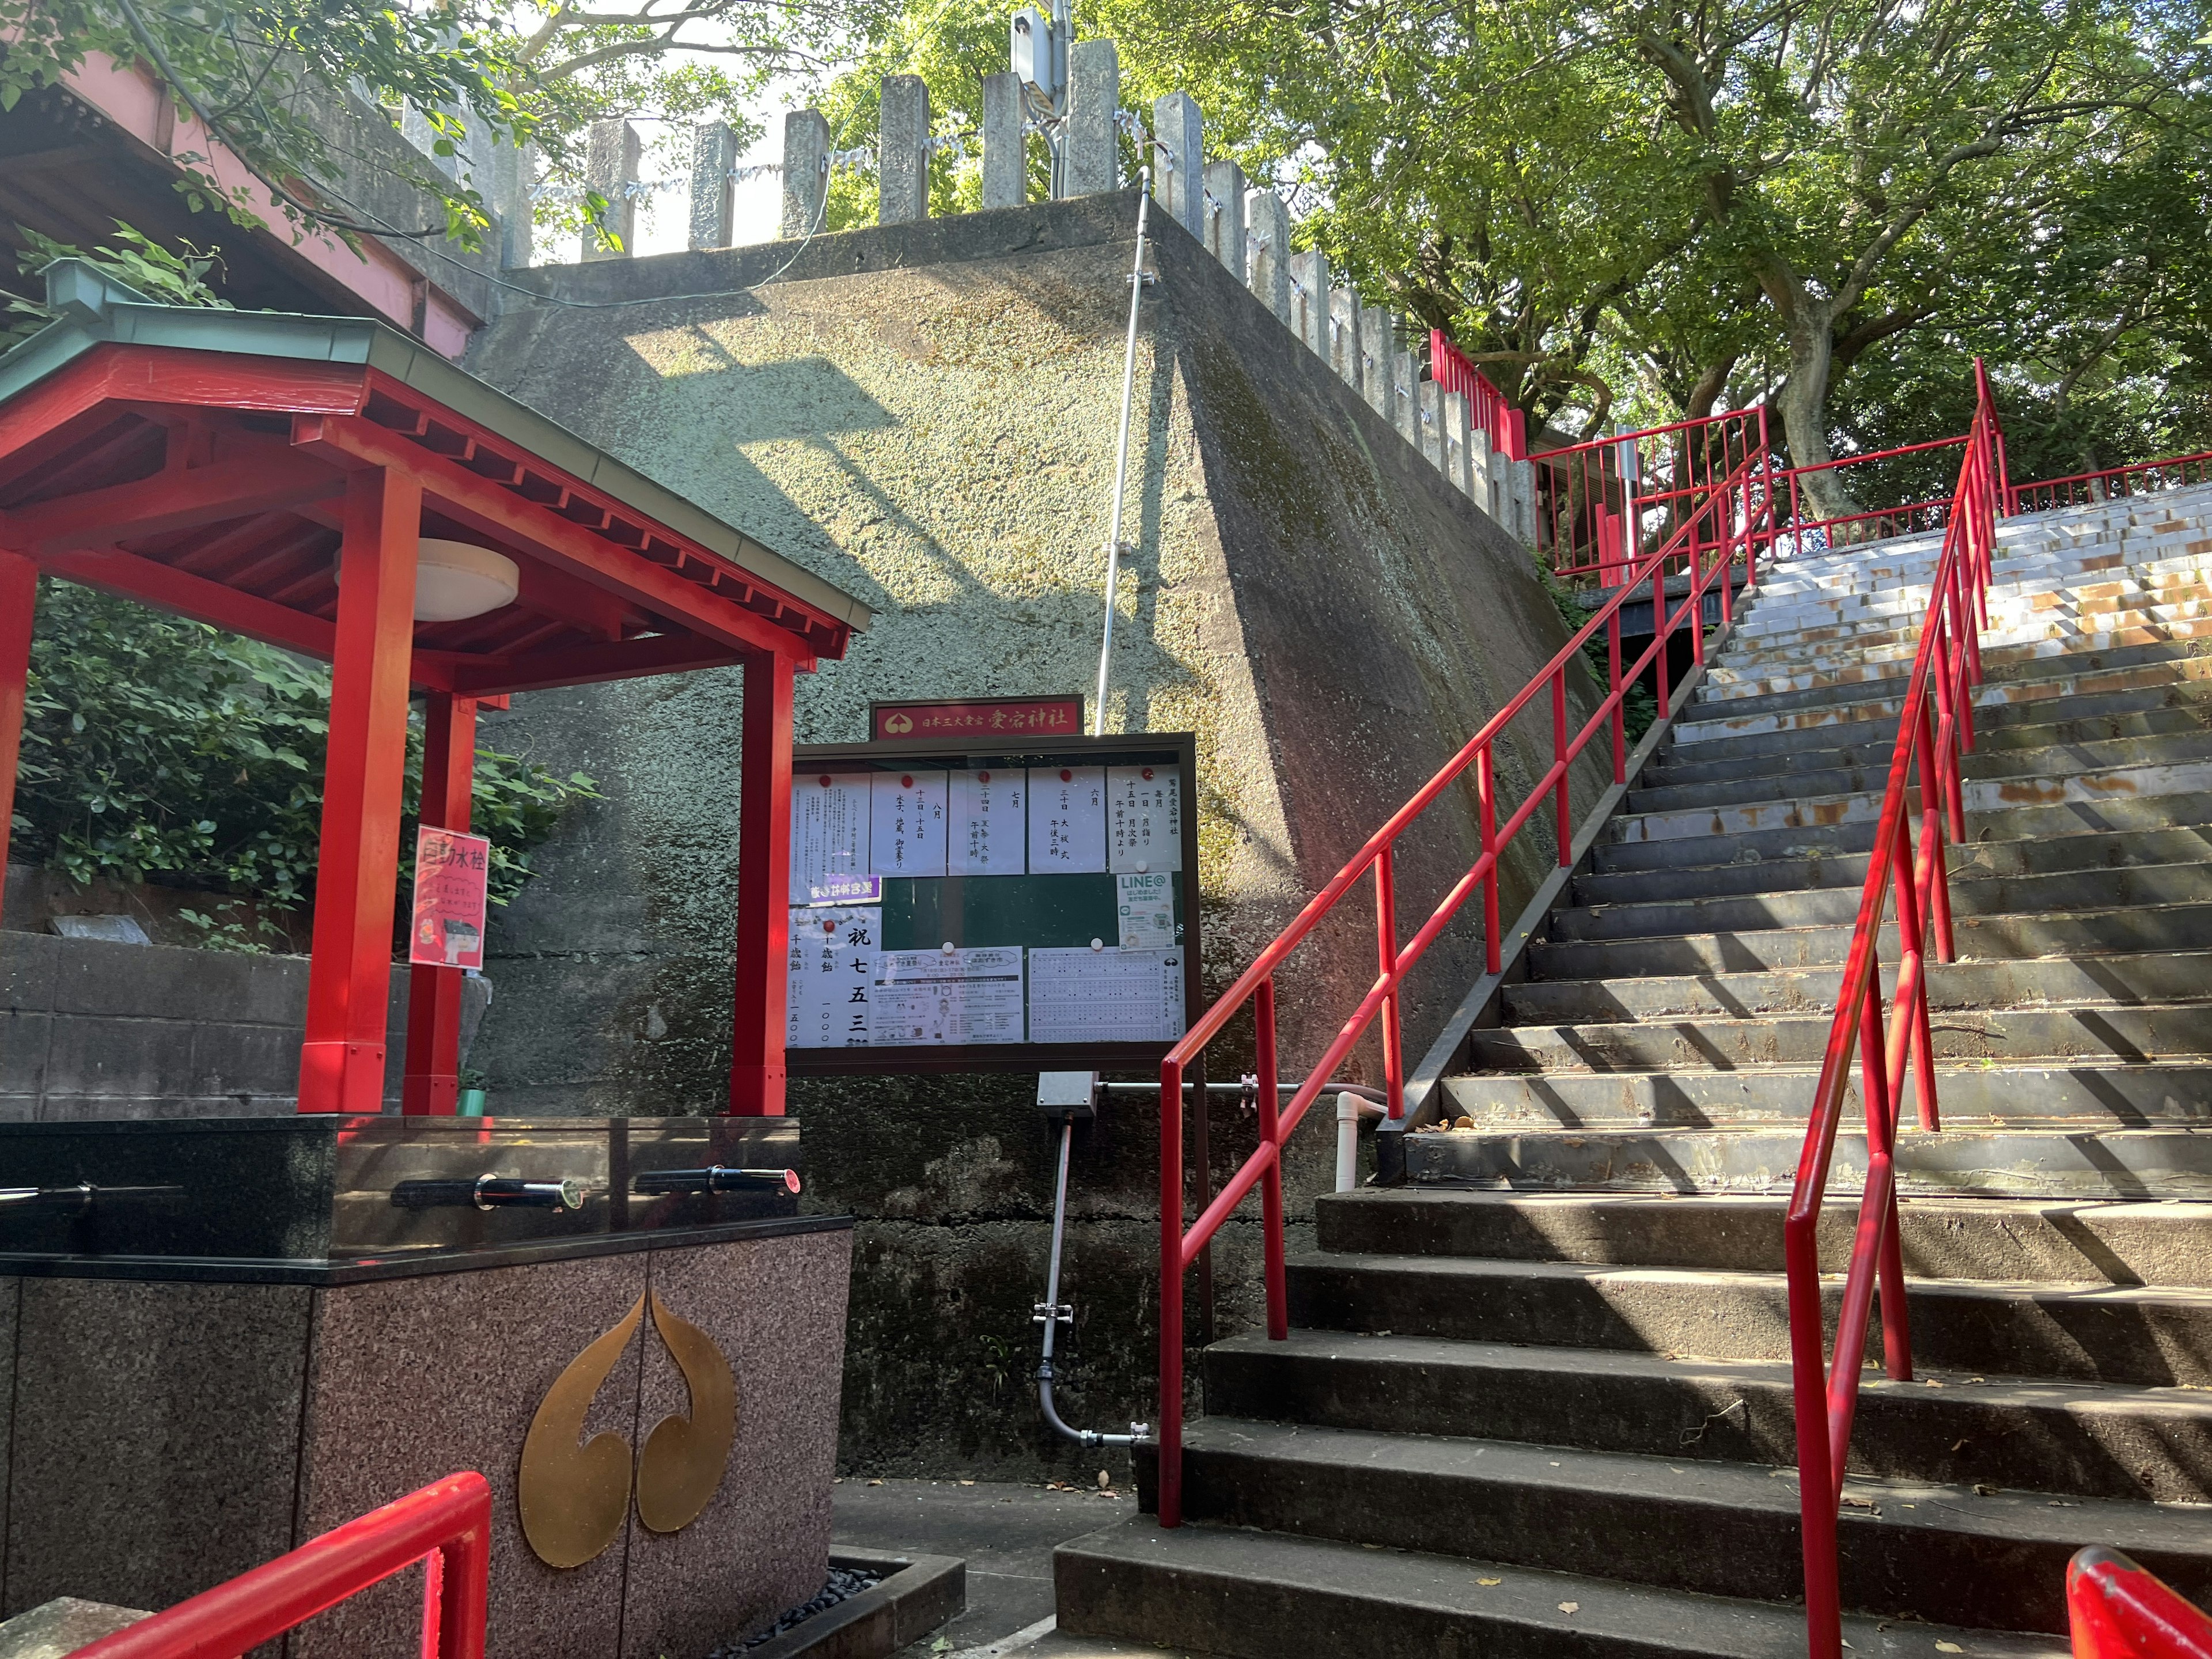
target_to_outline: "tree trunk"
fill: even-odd
[[[1826,307],[1805,303],[1790,332],[1790,364],[1788,377],[1777,396],[1793,467],[1818,466],[1832,459],[1826,424],[1826,405],[1832,362],[1833,328]],[[1826,470],[1798,477],[1801,517],[1822,520],[1845,517],[1861,510],[1839,473]]]

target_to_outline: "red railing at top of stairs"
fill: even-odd
[[[1218,1230],[1255,1188],[1261,1188],[1267,1333],[1276,1340],[1288,1336],[1280,1157],[1286,1139],[1365,1032],[1380,1020],[1385,1105],[1391,1119],[1402,1119],[1405,1068],[1399,1024],[1399,991],[1412,969],[1466,901],[1480,893],[1487,971],[1501,968],[1498,865],[1505,849],[1549,800],[1558,865],[1571,866],[1576,834],[1569,768],[1599,732],[1609,732],[1611,778],[1626,781],[1626,693],[1649,670],[1656,672],[1659,708],[1668,708],[1667,653],[1674,629],[1687,628],[1698,664],[1704,661],[1703,605],[1717,581],[1723,626],[1732,620],[1730,570],[1741,559],[1747,584],[1757,582],[1760,553],[1771,539],[1765,410],[1755,410],[1709,418],[1703,442],[1735,459],[1697,495],[1679,503],[1679,528],[1650,556],[1631,560],[1628,578],[1559,652],[1368,841],[1171,1049],[1161,1066],[1161,1255],[1158,1508],[1162,1526],[1180,1525],[1183,1344],[1182,1281]],[[1370,874],[1375,902],[1376,975],[1304,1081],[1279,1108],[1275,976],[1288,957]],[[1182,1103],[1185,1072],[1246,1005],[1254,1008],[1259,1146],[1216,1196],[1206,1192],[1206,1172],[1199,1171],[1199,1218],[1185,1229]],[[1471,770],[1474,776],[1481,853],[1405,945],[1399,942],[1394,852],[1398,840],[1422,813]],[[1500,826],[1493,747],[1515,718],[1548,694],[1553,761],[1520,805]],[[1567,668],[1601,632],[1607,646],[1607,694],[1589,718],[1570,731]],[[1642,597],[1649,582],[1655,636],[1632,664],[1622,662],[1621,608]],[[1680,565],[1689,578],[1679,600],[1665,590],[1668,569]]]
[[[312,1617],[427,1557],[428,1576],[420,1650],[423,1659],[483,1659],[487,1615],[491,1505],[489,1487],[482,1474],[465,1471],[446,1477],[314,1539],[301,1547],[78,1650],[74,1659],[234,1659]]]
[[[1978,410],[1966,447],[1913,665],[1902,685],[1900,717],[1865,883],[1784,1229],[1799,1469],[1810,1659],[1841,1659],[1837,1522],[1871,1311],[1879,1285],[1885,1364],[1892,1378],[1910,1380],[1911,1360],[1893,1154],[1908,1060],[1922,1128],[1940,1127],[1927,996],[1927,957],[1949,961],[1954,952],[1944,843],[1964,839],[1960,756],[1973,746],[1972,700],[1982,677],[1979,653],[2002,494],[1994,415],[1985,374],[1976,363]],[[1838,1318],[1832,1367],[1826,1356],[1818,1232],[1820,1216],[1855,1059],[1864,1112],[1867,1153],[1859,1214]],[[1885,1002],[1880,963],[1880,933],[1893,896],[1899,951],[1892,994]],[[1920,830],[1916,845],[1912,823],[1916,779]]]
[[[2073,1659],[2212,1659],[2212,1618],[2124,1554],[2094,1545],[2077,1553],[2068,1565],[2066,1589]]]
[[[1487,434],[1492,453],[1516,461],[1528,458],[1525,416],[1450,341],[1442,330],[1431,331],[1430,375],[1443,394],[1459,393],[1468,400],[1472,426]]]

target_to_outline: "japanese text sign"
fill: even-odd
[[[410,955],[410,964],[482,969],[491,846],[487,838],[425,825],[418,830]]]

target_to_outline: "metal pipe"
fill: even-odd
[[[1136,340],[1144,277],[1151,169],[1148,163],[1140,169],[1139,187],[1140,196],[1134,256],[1130,280],[1130,301],[1125,353],[1124,380],[1121,397],[1115,468],[1110,509],[1104,617],[1091,735],[1103,736],[1107,695],[1117,595],[1121,524],[1127,475]]]
[[[708,1168],[648,1171],[637,1176],[634,1190],[641,1194],[717,1193],[759,1189],[780,1186],[796,1196],[803,1188],[797,1170],[787,1168],[757,1169],[714,1165]]]
[[[395,1206],[411,1209],[471,1206],[484,1211],[504,1207],[549,1208],[574,1212],[582,1209],[587,1195],[583,1180],[572,1176],[553,1181],[536,1182],[485,1174],[474,1179],[402,1181],[392,1188],[390,1202]]]
[[[1063,1309],[1058,1300],[1073,1116],[1064,1117],[1058,1167],[1046,1300],[1036,1307],[1035,1316],[1043,1328],[1041,1358],[1036,1375],[1041,1410],[1048,1424],[1059,1433],[1083,1446],[1132,1445],[1146,1431],[1145,1425],[1133,1424],[1131,1434],[1110,1434],[1072,1427],[1059,1414],[1053,1398],[1054,1345],[1057,1326],[1064,1321],[1072,1322],[1073,1307]]]

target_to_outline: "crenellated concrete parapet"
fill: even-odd
[[[977,131],[933,133],[930,93],[919,76],[888,76],[882,83],[878,143],[872,149],[837,151],[821,112],[804,108],[786,116],[781,163],[740,167],[732,134],[719,124],[696,128],[689,179],[639,181],[637,133],[624,122],[599,123],[588,143],[590,186],[610,200],[606,227],[622,240],[618,249],[586,235],[583,258],[620,258],[633,252],[637,201],[663,188],[689,187],[689,246],[696,251],[731,245],[734,183],[757,171],[782,174],[781,239],[807,238],[823,228],[830,174],[845,167],[874,171],[880,224],[906,224],[930,219],[929,167],[941,149],[964,155],[979,140],[983,209],[1020,207],[1028,200],[1030,140],[1041,133],[1058,146],[1058,195],[1072,198],[1121,188],[1123,141],[1133,141],[1149,170],[1156,213],[1181,225],[1304,346],[1322,358],[1402,440],[1490,518],[1525,541],[1534,533],[1534,467],[1498,453],[1462,395],[1447,393],[1427,372],[1426,328],[1386,307],[1365,303],[1356,289],[1337,278],[1323,250],[1291,251],[1295,231],[1288,204],[1276,190],[1251,184],[1235,161],[1206,155],[1205,112],[1188,93],[1173,92],[1155,100],[1149,125],[1121,106],[1118,52],[1110,40],[1072,45],[1065,114],[1046,120],[1015,72],[984,77]]]

